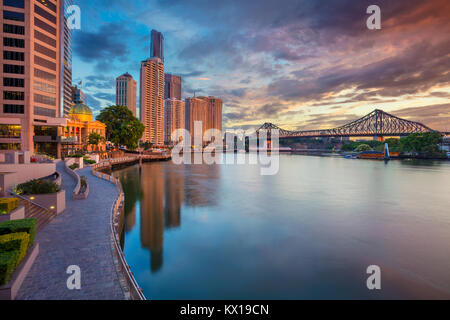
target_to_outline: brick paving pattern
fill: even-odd
[[[89,168],[82,169],[78,173],[87,177],[90,187],[89,199],[72,201],[72,193],[75,186],[75,180],[64,171],[64,162],[58,162],[57,169],[62,175],[62,188],[66,190],[66,210],[57,217],[35,237],[40,246],[40,252],[33,266],[23,284],[16,299],[21,300],[121,300],[127,297],[121,285],[121,277],[117,273],[111,248],[110,214],[113,202],[117,195],[116,187],[106,181],[97,178],[92,175]],[[69,290],[65,283],[70,275],[65,272],[69,265],[78,265],[81,270],[81,290]]]

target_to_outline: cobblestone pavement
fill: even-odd
[[[36,241],[39,242],[40,252],[33,266],[25,280],[17,296],[17,300],[114,300],[125,299],[125,295],[120,284],[111,249],[110,227],[109,223],[111,208],[117,193],[115,186],[92,175],[89,168],[81,169],[78,173],[87,177],[90,187],[89,199],[72,201],[72,192],[75,186],[75,180],[64,171],[64,162],[58,162],[57,169],[62,175],[62,188],[66,190],[66,210],[47,225],[36,237]],[[69,276],[66,272],[69,265],[78,265],[81,270],[81,290],[68,290],[66,283]]]

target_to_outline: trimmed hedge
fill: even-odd
[[[16,198],[1,198],[0,201],[0,214],[7,214],[14,210],[18,207],[20,199]]]
[[[16,268],[16,264],[17,258],[19,253],[16,251],[9,251],[7,252],[0,252],[0,286],[6,285],[9,281],[11,276]]]
[[[19,185],[15,188],[15,192],[20,195],[29,195],[50,194],[54,194],[60,191],[60,187],[56,183],[42,180],[35,179]]]
[[[73,164],[68,167],[72,170],[78,169],[79,167],[80,166],[76,163]]]
[[[29,239],[30,237],[28,233],[24,232],[16,233],[2,235],[0,237],[0,252],[18,251],[18,253],[15,267],[17,267],[23,259],[27,253],[28,249]]]
[[[8,234],[15,233],[25,232],[29,234],[29,238],[28,249],[34,244],[34,240],[36,232],[36,218],[26,219],[10,221],[6,221],[0,224],[0,235],[4,235]]]

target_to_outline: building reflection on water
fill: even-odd
[[[125,225],[124,229],[127,233],[136,227],[137,212],[140,212],[140,237],[142,246],[150,250],[150,266],[151,272],[157,272],[163,265],[164,229],[176,229],[181,227],[181,212],[183,206],[207,206],[215,204],[217,188],[214,184],[219,181],[220,174],[218,166],[178,166],[171,163],[152,163],[143,165],[141,169],[137,166],[123,170],[117,174],[120,178],[125,192]]]

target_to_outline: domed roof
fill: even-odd
[[[69,111],[69,115],[88,115],[92,116],[93,114],[91,109],[87,106],[81,103],[79,104],[77,104],[73,105]]]

